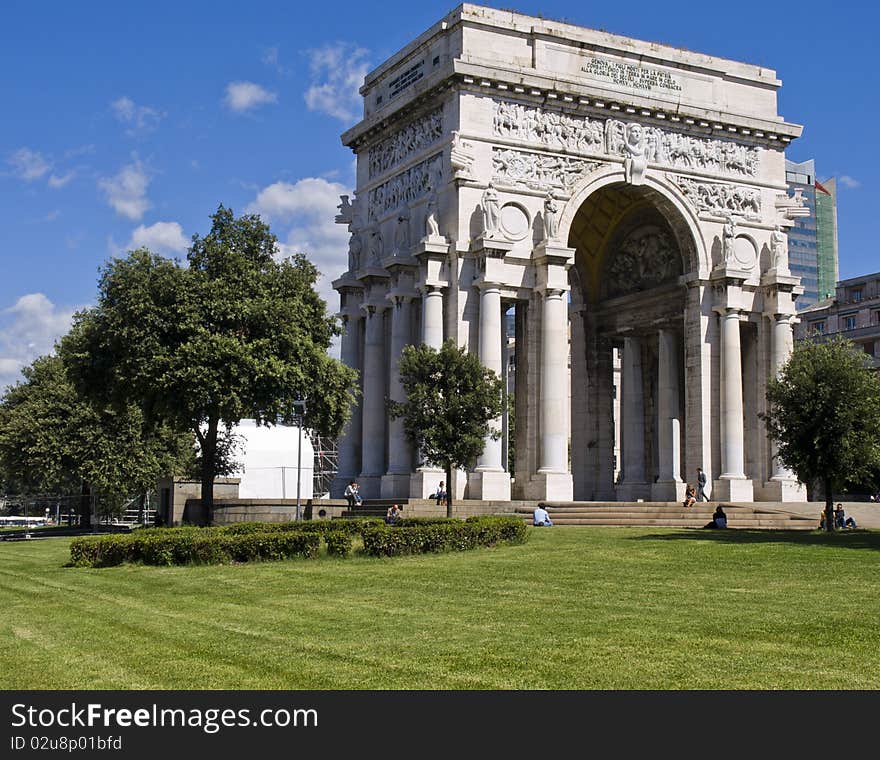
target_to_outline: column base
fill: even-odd
[[[358,476],[354,475],[337,475],[331,483],[330,492],[330,498],[335,499],[340,499],[345,498],[344,493],[346,488],[352,481],[359,482]]]
[[[569,473],[540,472],[530,476],[523,489],[525,500],[537,500],[566,502],[573,501],[573,476]]]
[[[356,481],[359,487],[359,494],[362,499],[376,499],[381,498],[381,484],[382,476],[378,475],[361,475]]]
[[[807,494],[805,485],[795,480],[787,479],[773,480],[763,482],[763,486],[755,488],[755,499],[759,501],[778,502],[807,502]]]
[[[725,478],[719,478],[713,482],[712,492],[709,496],[711,501],[754,502],[754,488],[752,479],[742,478],[731,479]]]
[[[428,499],[436,493],[440,481],[445,481],[445,473],[438,469],[425,469],[421,468],[409,476],[409,498],[420,499]]]
[[[382,499],[401,499],[408,498],[410,494],[410,487],[411,473],[389,473],[381,477],[380,492]]]
[[[651,501],[658,502],[684,502],[687,484],[680,480],[669,480],[665,481],[659,481],[651,484]]]
[[[467,494],[468,498],[487,501],[511,501],[511,481],[509,473],[493,471],[478,471],[469,473]]]
[[[630,483],[624,482],[619,484],[615,488],[616,500],[622,502],[635,502],[640,499],[645,500],[652,500],[652,489],[651,484],[636,482]]]

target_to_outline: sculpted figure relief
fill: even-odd
[[[686,198],[696,207],[698,211],[718,216],[725,216],[732,213],[750,219],[759,219],[761,211],[761,200],[759,191],[751,188],[719,183],[700,182],[683,176],[674,177],[675,182],[681,189]]]
[[[490,181],[482,196],[481,202],[483,217],[483,230],[486,237],[491,237],[495,236],[498,230],[500,215],[499,195],[495,187],[494,183]]]
[[[438,220],[437,201],[437,196],[436,191],[432,189],[428,197],[426,208],[426,217],[425,221],[426,231],[426,235],[428,239],[440,237],[440,233]]]
[[[613,297],[652,288],[675,280],[682,270],[681,258],[677,247],[666,232],[652,225],[633,230],[625,237],[611,257],[604,276],[604,285],[607,297]]]
[[[724,225],[722,245],[723,255],[723,261],[725,265],[731,265],[736,263],[735,254],[735,244],[737,220],[733,215],[730,215]]]
[[[741,175],[754,176],[758,169],[759,150],[730,140],[691,136],[687,134],[641,125],[641,139],[635,139],[630,132],[631,125],[615,119],[598,120],[580,116],[573,116],[522,104],[499,101],[495,103],[493,126],[495,135],[541,144],[553,150],[580,153],[631,156],[632,147],[644,141],[643,151],[647,161],[675,167]]]
[[[538,190],[559,189],[568,190],[580,181],[584,176],[598,167],[600,163],[565,157],[555,156],[505,149],[493,148],[493,176],[499,181],[509,185],[520,185]]]
[[[351,236],[349,243],[348,265],[349,271],[354,272],[358,271],[361,267],[361,255],[363,246],[361,240],[360,234],[358,232],[354,232]]]
[[[443,133],[442,107],[430,113],[415,120],[390,137],[380,142],[369,151],[369,167],[370,179],[378,176],[414,153],[428,146],[441,138]]]
[[[544,240],[548,241],[557,237],[558,220],[559,206],[551,190],[545,198],[544,207],[543,223],[544,229]]]
[[[771,267],[778,272],[788,272],[789,268],[788,263],[788,251],[787,236],[782,230],[781,225],[777,224],[771,236]]]
[[[626,158],[624,163],[625,181],[630,184],[642,184],[647,166],[647,161],[645,135],[640,124],[632,123],[626,127]]]
[[[431,187],[439,187],[442,176],[442,166],[441,155],[438,154],[393,177],[378,187],[371,190],[368,197],[369,219],[375,221],[404,204],[411,204],[425,195]]]
[[[397,226],[395,230],[394,245],[394,255],[398,255],[407,253],[409,248],[409,233],[410,215],[408,206],[404,206],[397,218]]]

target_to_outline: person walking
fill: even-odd
[[[705,472],[698,466],[697,473],[698,471],[697,486],[697,501],[710,501],[706,495],[705,490],[707,479]]]

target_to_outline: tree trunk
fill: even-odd
[[[211,524],[213,516],[213,492],[216,463],[217,440],[219,420],[215,418],[209,418],[208,428],[203,437],[202,442],[201,495],[201,503],[207,524]]]
[[[81,487],[81,491],[79,503],[80,528],[91,528],[91,494],[89,484],[83,480]]]
[[[825,505],[826,527],[826,531],[834,531],[833,497],[831,483],[830,479],[826,477],[823,480],[825,495]]]
[[[452,510],[453,502],[453,485],[451,477],[452,471],[452,465],[447,462],[446,469],[446,490],[447,496],[446,503],[447,507],[446,514],[447,518],[452,518],[453,514]]]

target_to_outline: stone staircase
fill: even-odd
[[[701,528],[710,521],[718,503],[712,502],[702,502],[686,510],[678,502],[606,502],[541,502],[549,513],[554,525],[605,526],[673,527]],[[817,527],[816,519],[760,505],[721,503],[727,516],[729,528],[760,530],[811,530]],[[531,523],[533,508],[518,506],[514,510]]]

